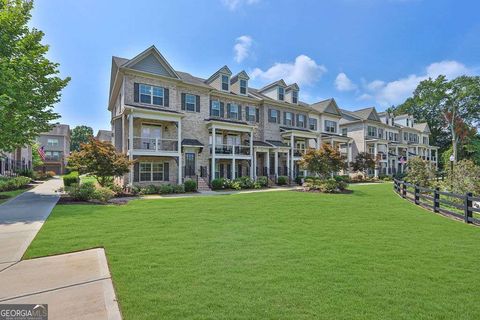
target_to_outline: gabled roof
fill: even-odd
[[[267,85],[257,91],[259,91],[261,93],[275,86],[288,87],[283,79],[281,79],[279,80]]]
[[[229,76],[233,75],[232,74],[231,70],[229,69],[227,65],[225,65],[218,70],[211,76],[206,80],[205,79],[205,83],[209,84],[210,83],[214,81],[219,75],[220,74],[226,74]]]
[[[429,128],[428,123],[424,122],[426,123],[416,123],[413,125],[413,129],[414,128],[422,132],[426,133],[430,133],[430,129]]]
[[[231,78],[230,82],[231,84],[235,83],[238,79],[239,78],[240,78],[248,80],[250,79],[247,73],[243,70],[241,71]]]
[[[353,111],[352,113],[361,119],[364,120],[380,121],[379,117],[375,109],[375,107],[369,107],[365,108]]]
[[[299,91],[299,85],[298,87],[297,83],[292,83],[294,84],[291,84],[286,87],[286,91],[290,90],[294,90]]]
[[[122,64],[122,67],[126,68],[135,69],[135,66],[142,62],[142,60],[152,57],[156,59],[161,66],[167,73],[170,77],[179,79],[180,78],[176,72],[154,45],[153,45],[132,59],[127,62]]]
[[[340,116],[341,116],[341,111],[335,101],[334,98],[330,98],[310,105],[313,109],[321,113],[327,113],[334,114]]]

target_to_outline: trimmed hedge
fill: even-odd
[[[277,184],[281,186],[284,185],[286,185],[288,180],[289,179],[285,176],[279,176],[277,179]]]
[[[24,187],[32,181],[29,177],[19,176],[17,177],[8,178],[2,179],[0,181],[0,192],[7,191],[17,190],[22,188]]]
[[[192,180],[186,180],[184,183],[185,192],[195,192],[197,189],[197,185],[196,181]]]
[[[65,186],[70,186],[74,184],[78,184],[80,181],[79,174],[77,171],[73,171],[68,174],[63,176],[64,187]]]

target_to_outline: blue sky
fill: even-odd
[[[63,93],[62,100],[55,108],[62,115],[61,122],[73,125],[88,124],[96,130],[110,128],[107,106],[109,79],[112,55],[131,58],[154,43],[175,69],[206,78],[226,63],[234,73],[245,69],[252,78],[249,84],[256,88],[283,77],[288,83],[296,81],[301,86],[300,98],[308,103],[334,97],[340,106],[347,109],[375,106],[380,110],[403,101],[409,95],[419,82],[429,76],[444,74],[451,78],[464,74],[480,74],[480,3],[476,1],[461,1],[383,0],[353,0],[321,1],[259,0],[159,1],[37,0],[30,25],[46,32],[44,42],[50,45],[49,58],[59,63],[62,76],[71,76],[72,80]]]

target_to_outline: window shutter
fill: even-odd
[[[277,123],[280,124],[281,123],[280,116],[280,112],[277,111],[278,119],[277,118]]]
[[[134,102],[139,102],[139,85],[138,83],[134,83]]]
[[[268,109],[268,121],[271,122],[272,122],[272,110],[270,109]]]
[[[212,100],[210,100],[210,110],[209,115],[212,116]]]
[[[296,114],[296,123],[298,124],[299,123],[299,119],[300,115],[298,114]]]
[[[227,118],[230,118],[231,114],[230,116],[230,110],[231,112],[230,107],[231,107],[229,102],[228,104],[227,102]]]
[[[307,128],[307,124],[308,118],[307,116],[304,116],[304,128]]]
[[[245,118],[248,122],[249,118],[249,108],[250,108],[249,106],[245,106]]]
[[[242,120],[242,107],[240,104],[238,107],[238,120]]]
[[[186,97],[185,93],[181,93],[181,109],[184,110],[185,110],[185,101]]]
[[[258,124],[260,116],[259,112],[259,108],[256,108],[256,121]]]
[[[283,122],[284,125],[286,125],[286,112],[283,113],[284,116],[282,117],[284,117]]]
[[[168,88],[164,88],[164,106],[169,107],[169,90]]]
[[[224,102],[220,102],[220,117],[223,118],[224,118]]]
[[[196,95],[196,112],[200,112],[200,96],[198,95]]]
[[[220,174],[220,178],[223,178],[224,176],[224,165],[222,162],[219,166]]]
[[[295,126],[296,121],[295,120],[296,115],[292,113],[292,125],[291,123],[292,127]]]
[[[133,182],[139,182],[139,164],[140,163],[136,162],[134,164],[134,173]]]
[[[163,169],[164,171],[164,181],[169,181],[169,164],[170,163],[166,162],[165,161]]]

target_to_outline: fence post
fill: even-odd
[[[440,199],[439,189],[437,186],[434,191],[434,212],[438,213],[439,211],[440,203],[439,199]]]
[[[406,186],[404,181],[402,181],[402,197],[405,198],[406,198]]]
[[[464,212],[465,216],[464,217],[465,223],[470,223],[470,221],[472,217],[472,202],[471,197],[474,195],[470,192],[468,193],[466,193],[465,198]]]
[[[394,179],[394,188],[395,192],[398,192],[397,187],[397,181],[398,180]]]
[[[419,193],[420,191],[417,185],[414,185],[414,200],[416,205],[419,205]]]

